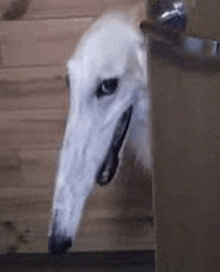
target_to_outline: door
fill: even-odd
[[[153,104],[152,108],[153,128],[154,163],[154,179],[153,183],[155,220],[156,224],[157,246],[156,257],[157,271],[175,271],[213,272],[220,271],[220,173],[220,60],[218,56],[220,36],[220,2],[216,0],[201,0],[197,1],[187,0],[186,11],[188,22],[184,30],[185,34],[177,35],[171,38],[160,34],[150,36],[151,51],[150,55],[150,71],[151,87]],[[169,1],[152,1],[152,4],[165,4]],[[189,36],[193,36],[191,44]],[[214,39],[212,41],[199,39]]]

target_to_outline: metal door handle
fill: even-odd
[[[156,5],[154,5],[149,9],[152,15],[153,21],[149,22],[146,21],[142,22],[141,27],[149,32],[153,33],[159,40],[169,44],[177,50],[178,50],[183,54],[190,55],[194,55],[198,57],[211,59],[220,58],[220,44],[218,40],[203,39],[198,37],[194,37],[188,36],[184,34],[186,29],[187,23],[187,12],[186,7],[183,0],[170,1],[168,0],[158,0]]]

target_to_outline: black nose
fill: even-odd
[[[51,254],[58,255],[65,253],[72,245],[72,241],[70,237],[68,237],[60,231],[56,220],[55,220],[52,225],[52,233],[50,237],[49,238],[48,249]]]
[[[62,235],[56,234],[57,235],[53,234],[49,237],[49,241],[48,248],[50,253],[54,255],[59,255],[64,253],[72,246],[72,242],[70,237],[67,237]]]

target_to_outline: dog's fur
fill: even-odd
[[[125,141],[128,141],[144,167],[148,168],[151,164],[150,145],[150,119],[149,115],[150,103],[149,91],[147,91],[148,79],[147,75],[146,44],[143,36],[139,29],[130,22],[126,15],[115,12],[104,16],[97,20],[82,38],[74,54],[68,62],[68,73],[70,85],[70,94],[69,111],[63,143],[59,153],[58,169],[56,178],[52,212],[52,219],[49,230],[49,235],[53,241],[51,247],[57,247],[54,252],[63,252],[71,245],[63,246],[62,240],[74,240],[76,233],[86,201],[95,182],[97,172],[104,159],[111,142],[116,125],[120,117],[127,108],[132,104],[133,110],[131,122]],[[94,95],[98,85],[103,79],[119,78],[119,85],[116,93],[99,99]],[[122,160],[123,147],[119,154]],[[59,247],[63,247],[64,249],[59,251]]]

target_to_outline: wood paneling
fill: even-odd
[[[1,68],[27,66],[37,66],[62,65],[66,62],[73,52],[80,37],[85,30],[91,23],[91,18],[81,18],[79,19],[46,20],[40,21],[22,21],[2,22],[1,25],[2,29],[1,34]]]
[[[125,7],[129,5],[137,4],[143,2],[143,0],[102,0],[104,1],[96,0],[62,0],[64,1],[56,0],[1,0],[0,7],[0,16],[3,20],[18,19],[31,20],[35,20],[53,18],[58,18],[81,17],[94,17],[98,16],[106,10],[113,9],[119,6]],[[21,10],[22,8],[23,12]]]
[[[177,58],[173,61],[169,59],[164,50],[164,58],[153,59],[151,65],[151,84],[153,100],[154,122],[154,175],[156,218],[157,242],[157,257],[158,271],[189,271],[202,272],[219,270],[220,252],[219,254],[220,234],[219,230],[220,224],[220,185],[219,181],[220,173],[220,143],[219,139],[220,131],[220,76],[219,61],[217,68],[200,63],[200,67],[195,65],[190,68],[184,65],[183,60]]]
[[[119,1],[89,1],[91,0],[76,1],[64,0],[66,1],[48,0],[35,1],[23,0],[3,1],[0,4],[0,10],[2,17],[0,36],[0,80],[16,81],[17,80],[27,80],[41,78],[52,78],[62,76],[66,73],[65,64],[74,51],[79,39],[91,23],[94,18],[102,14],[106,10],[114,9],[118,6],[128,10],[131,4],[140,4],[144,7],[139,9],[137,15],[139,21],[145,17],[144,5],[145,1],[141,0],[137,1],[127,1],[123,0]],[[17,9],[19,14],[23,12],[23,14],[16,17],[16,15],[6,15],[4,14],[16,13]]]
[[[40,66],[20,67],[21,66],[17,67],[0,68],[0,80],[3,81],[14,81],[39,79],[58,78],[63,77],[65,76],[67,72],[66,65],[62,64],[64,65],[50,65]]]
[[[215,61],[193,57],[189,58],[185,55],[176,53],[171,44],[155,41],[152,36],[151,53],[157,51],[157,56],[151,55],[150,74],[153,103],[154,164],[153,192],[157,243],[157,255],[156,263],[158,272],[167,271],[173,272],[178,271],[213,272],[219,270],[220,255],[219,251],[220,237],[219,229],[220,225],[220,185],[219,181],[220,171],[219,165],[220,161],[220,143],[219,139],[220,131],[220,58]],[[208,1],[202,0],[198,1],[188,0],[188,4],[194,4],[194,10],[188,23],[187,34],[203,38],[220,39],[219,33],[220,26],[218,17],[220,8],[219,1]]]
[[[208,0],[210,1],[202,0],[198,1],[194,0],[186,0],[186,2],[188,6],[188,16],[189,18],[187,30],[187,34],[190,35],[197,36],[202,38],[215,39],[220,40],[220,22],[219,18],[220,10],[220,2],[216,0]]]

